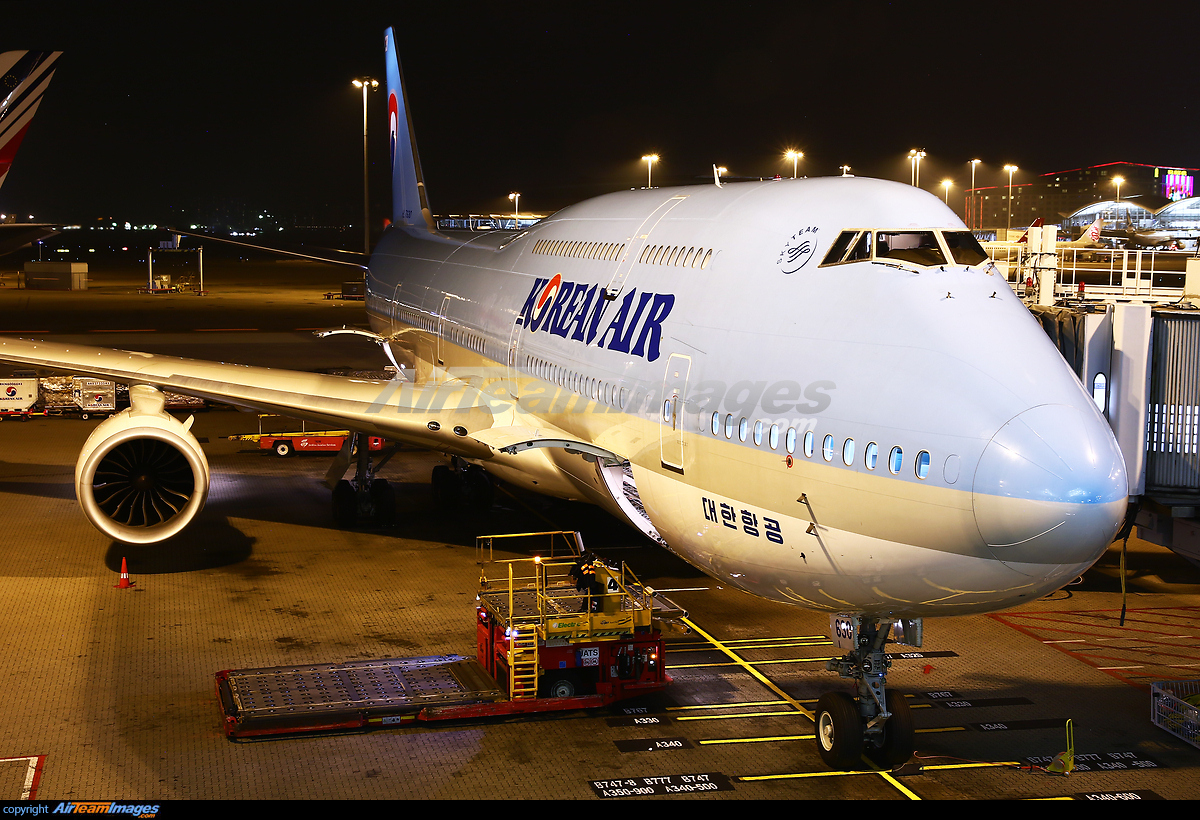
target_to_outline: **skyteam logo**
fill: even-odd
[[[818,229],[814,226],[809,226],[799,230],[788,239],[777,258],[777,265],[784,274],[792,274],[804,267],[812,257],[816,249]]]
[[[546,332],[560,337],[654,361],[659,357],[663,323],[669,315],[675,302],[675,295],[640,292],[635,288],[625,295],[602,332],[601,328],[610,306],[617,303],[604,298],[604,287],[597,284],[567,282],[558,273],[551,279],[537,278],[520,313],[517,323],[531,332]]]

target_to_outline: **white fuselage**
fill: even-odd
[[[367,305],[373,329],[415,359],[420,378],[445,378],[481,368],[482,380],[515,401],[507,424],[560,433],[625,458],[649,523],[622,496],[619,469],[563,448],[536,449],[479,462],[497,475],[542,492],[595,502],[627,518],[713,577],[764,597],[820,609],[913,617],[995,610],[1039,597],[1076,577],[1103,553],[1124,516],[1127,491],[1123,460],[1104,418],[1005,280],[985,265],[917,266],[870,260],[821,266],[832,241],[844,230],[964,230],[963,224],[935,197],[908,186],[868,179],[824,178],[621,192],[563,209],[521,234],[492,233],[454,239],[409,226],[390,229],[371,258]]]

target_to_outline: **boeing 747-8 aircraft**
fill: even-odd
[[[77,462],[76,490],[85,515],[116,540],[149,544],[170,538],[199,513],[208,489],[208,465],[188,426],[163,412],[163,389],[386,436],[454,456],[454,469],[434,476],[443,491],[496,477],[546,494],[595,502],[719,580],[765,598],[829,612],[834,640],[848,653],[829,667],[858,682],[860,698],[828,693],[813,714],[822,757],[836,768],[857,766],[862,753],[889,767],[912,752],[912,723],[902,696],[885,689],[885,646],[897,621],[908,643],[919,643],[921,617],[993,611],[1036,599],[1077,577],[1105,551],[1126,512],[1127,483],[1122,456],[1103,415],[961,222],[937,197],[904,184],[845,177],[646,189],[608,194],[565,209],[526,230],[451,236],[434,227],[390,29],[386,45],[395,219],[369,260],[367,308],[375,341],[416,362],[416,381],[377,382],[27,340],[0,340],[2,360],[129,383],[132,407],[97,426]],[[342,518],[388,509],[390,497],[360,452],[354,482],[339,482],[333,501]]]

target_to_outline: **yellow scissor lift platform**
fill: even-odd
[[[454,655],[388,659],[222,671],[216,674],[216,690],[226,736],[236,740],[391,726],[420,721],[476,718],[598,706],[664,688],[671,681],[663,670],[663,641],[653,621],[687,616],[670,602],[642,586],[624,564],[619,570],[589,560],[585,568],[578,533],[558,532],[482,537],[479,549],[490,549],[493,539],[550,536],[550,557],[486,563],[481,578],[477,622],[477,658]],[[568,548],[556,557],[555,539],[565,539]]]
[[[661,631],[654,622],[681,618],[687,614],[668,599],[645,587],[624,563],[617,569],[584,554],[581,536],[576,531],[481,537],[476,544],[480,552],[493,547],[495,538],[550,536],[550,556],[485,562],[480,582],[477,658],[497,681],[506,681],[509,697],[515,701],[548,697],[599,696],[605,703],[670,683],[663,671],[663,649]],[[561,536],[569,548],[560,556],[554,555],[555,536]]]

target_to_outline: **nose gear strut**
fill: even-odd
[[[886,674],[892,664],[884,651],[891,629],[891,622],[880,623],[879,619],[853,615],[840,615],[830,618],[835,644],[850,651],[842,657],[828,660],[827,669],[856,682],[858,690],[857,701],[844,693],[828,693],[819,700],[815,717],[819,752],[825,763],[836,770],[862,768],[862,754],[881,768],[891,769],[906,762],[913,752],[914,734],[911,713],[903,695],[886,689]]]

